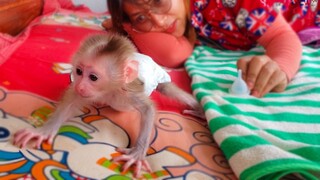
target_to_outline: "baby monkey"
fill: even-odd
[[[149,95],[155,89],[166,95],[176,99],[192,109],[184,112],[190,114],[197,116],[204,117],[202,108],[192,95],[182,90],[170,82],[170,77],[161,67],[156,64],[147,56],[138,53],[135,47],[128,38],[116,34],[110,33],[105,34],[90,35],[82,44],[79,49],[74,55],[72,59],[72,77],[73,81],[64,94],[56,109],[42,127],[34,129],[23,129],[16,132],[14,136],[14,144],[22,148],[31,140],[35,140],[36,146],[39,149],[42,142],[46,141],[51,144],[54,137],[63,123],[76,115],[76,111],[85,106],[92,105],[96,107],[109,106],[118,111],[139,111],[141,119],[140,128],[136,143],[131,148],[120,148],[116,149],[123,154],[113,159],[114,162],[125,161],[122,171],[126,171],[131,166],[135,165],[134,176],[139,178],[141,169],[151,172],[151,168],[145,159],[156,115],[156,109]]]

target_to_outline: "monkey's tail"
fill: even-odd
[[[162,94],[176,100],[185,105],[195,110],[197,110],[198,109],[200,105],[193,95],[183,90],[171,82],[168,82],[164,83],[159,83],[157,87],[157,90]]]
[[[175,84],[171,82],[166,82],[168,83],[159,83],[157,87],[157,90],[162,94],[176,100],[180,103],[187,106],[194,110],[185,110],[184,109],[183,114],[188,114],[193,116],[198,117],[202,119],[205,119],[205,114],[203,109],[199,102],[197,101],[193,95],[187,92],[175,85]]]

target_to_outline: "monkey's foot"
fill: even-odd
[[[42,142],[46,140],[48,140],[48,143],[51,144],[53,140],[54,134],[46,135],[37,131],[38,130],[32,129],[24,129],[17,131],[14,135],[14,139],[13,144],[21,148],[22,148],[26,147],[27,143],[31,141],[32,140],[36,140],[36,145],[35,147],[39,149]]]
[[[135,178],[139,178],[141,175],[141,170],[147,171],[147,172],[151,173],[152,171],[150,166],[148,162],[144,159],[144,155],[141,155],[141,154],[139,150],[135,151],[135,148],[118,148],[117,151],[124,154],[119,156],[112,159],[113,162],[119,162],[123,161],[125,162],[122,168],[122,171],[125,172],[132,166],[134,170],[133,175]]]

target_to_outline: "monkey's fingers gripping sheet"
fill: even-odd
[[[0,46],[13,47],[12,52],[0,66],[0,179],[99,179],[132,179],[136,166],[130,166],[127,171],[123,171],[124,161],[114,162],[113,159],[122,155],[116,148],[128,148],[135,144],[139,131],[139,115],[132,112],[118,112],[106,107],[84,107],[78,111],[76,116],[62,124],[56,135],[52,137],[52,143],[42,142],[39,148],[31,147],[40,140],[49,138],[31,134],[29,130],[42,127],[56,108],[57,102],[70,83],[70,59],[75,51],[79,46],[79,42],[89,35],[99,33],[108,33],[99,26],[104,19],[108,18],[108,14],[97,14],[86,11],[78,11],[79,7],[71,10],[60,8],[49,14],[43,15],[30,24],[23,33],[14,38],[16,40]],[[180,114],[185,108],[178,103],[154,91],[151,96],[158,109],[152,131],[150,144],[145,159],[150,166],[151,172],[146,168],[141,168],[140,179],[236,179],[232,171],[226,162],[222,153],[213,140],[205,122],[194,117]],[[172,81],[184,89],[190,92],[190,80],[184,69],[166,69]],[[13,136],[20,130],[21,139],[34,137],[24,149],[14,145]],[[57,1],[56,0],[45,1],[46,5]]]
[[[188,60],[186,64],[186,68],[192,79],[192,86],[194,93],[205,109],[206,115],[212,135],[226,156],[228,161],[238,178],[243,179],[281,179],[285,176],[301,176],[292,179],[320,179],[319,147],[320,137],[320,76],[319,72],[320,62],[320,49],[315,49],[308,47],[304,47],[301,65],[299,71],[283,93],[269,93],[260,99],[249,95],[236,95],[229,93],[229,89],[237,77],[237,73],[236,62],[240,57],[250,55],[259,55],[264,53],[263,48],[256,48],[246,52],[238,51],[237,52],[216,50],[208,47],[200,46],[194,50],[193,54]]]
[[[49,144],[51,144],[55,135],[55,133],[51,133],[47,134],[45,132],[37,131],[38,129],[29,128],[27,129],[22,129],[18,131],[14,134],[13,144],[21,148],[26,148],[27,144],[34,140],[36,141],[33,147],[39,149],[41,144],[44,141],[48,141]]]
[[[122,172],[127,172],[129,169],[130,168],[134,166],[133,171],[133,176],[137,178],[141,177],[141,173],[143,169],[146,172],[151,173],[152,171],[151,166],[150,168],[149,162],[145,159],[145,155],[142,150],[143,149],[137,149],[137,147],[132,147],[134,148],[117,148],[117,151],[121,153],[123,153],[122,154],[112,159],[112,162],[119,162],[123,161],[124,163],[121,169]]]

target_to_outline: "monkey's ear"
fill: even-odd
[[[136,79],[138,76],[138,74],[139,62],[135,60],[127,60],[124,73],[125,77],[125,83],[129,83]]]

